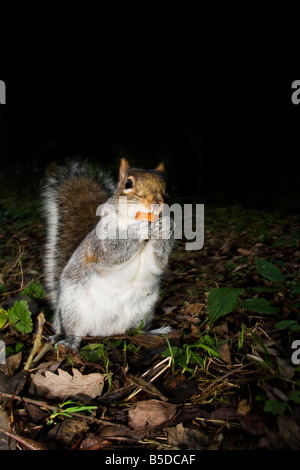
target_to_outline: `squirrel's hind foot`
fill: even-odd
[[[67,337],[58,341],[59,337],[61,336],[56,334],[50,337],[49,336],[49,341],[53,344],[57,344],[58,347],[60,352],[63,353],[67,352],[72,353],[77,353],[80,345],[81,339],[82,338],[74,337]]]

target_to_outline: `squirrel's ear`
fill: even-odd
[[[164,163],[160,163],[156,168],[155,170],[160,172],[164,173],[165,169]]]
[[[127,172],[130,167],[129,163],[128,163],[127,159],[123,158],[121,158],[120,166],[119,171],[119,181],[121,181],[125,179],[126,175]]]

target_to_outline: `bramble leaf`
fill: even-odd
[[[269,262],[264,259],[256,258],[255,261],[255,265],[257,272],[267,279],[274,282],[283,281],[284,277],[281,272],[273,263]]]
[[[31,314],[30,310],[29,310],[27,302],[23,300],[14,302],[14,306],[7,311],[9,319],[14,325],[16,329],[23,333],[31,333],[32,329],[32,325]]]
[[[282,330],[287,328],[291,330],[292,331],[299,331],[300,329],[300,324],[295,320],[281,320],[274,325],[277,330]]]
[[[269,301],[267,299],[263,298],[252,298],[245,300],[243,303],[243,307],[253,312],[263,314],[273,314],[278,312],[278,308],[271,305]]]
[[[222,288],[217,288],[212,290],[208,296],[207,300],[208,308],[208,315],[211,321],[215,321],[217,319],[223,316],[236,310],[239,303],[238,296],[244,294],[244,288],[234,288],[224,287]]]
[[[22,292],[22,294],[26,294],[28,297],[36,299],[43,299],[46,294],[40,282],[38,281],[35,282],[27,286]]]

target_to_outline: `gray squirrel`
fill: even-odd
[[[47,233],[45,263],[45,280],[54,312],[53,328],[56,333],[64,338],[58,344],[77,350],[83,336],[110,336],[124,333],[127,329],[136,328],[142,324],[145,331],[150,327],[159,293],[160,278],[167,265],[174,242],[172,221],[162,213],[165,201],[166,184],[163,175],[165,165],[161,164],[154,170],[147,170],[136,168],[130,168],[128,161],[122,157],[119,170],[119,182],[115,185],[109,176],[100,171],[91,170],[86,164],[75,161],[64,167],[60,167],[47,177],[44,188],[44,207],[47,224]],[[165,334],[173,330],[169,326],[149,331],[154,334]],[[165,218],[170,222],[163,225]]]

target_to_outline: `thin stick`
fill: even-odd
[[[235,374],[239,372],[246,367],[250,365],[248,364],[244,364],[243,366],[238,369],[232,370],[228,373],[221,377],[215,380],[208,386],[203,390],[202,389],[202,393],[204,393],[213,387],[220,382],[222,382],[226,379],[231,375]]]
[[[41,345],[42,334],[43,328],[45,322],[45,318],[43,312],[42,312],[38,315],[37,319],[38,323],[38,327],[36,336],[32,350],[24,367],[24,370],[29,370],[34,357],[36,353]]]
[[[27,447],[28,449],[33,450],[47,450],[47,447],[40,443],[28,438],[17,435],[16,433],[7,431],[1,428],[0,427],[0,431],[9,437],[14,439]]]
[[[168,362],[168,364],[153,377],[149,380],[149,382],[153,382],[164,372],[170,367],[172,359],[171,357],[168,357],[162,361],[152,368],[148,370],[143,374],[142,373],[142,377],[144,377],[151,371],[155,371],[153,370],[159,367],[166,362]],[[127,401],[129,400],[139,393],[142,389],[143,388],[139,387],[123,401]]]

